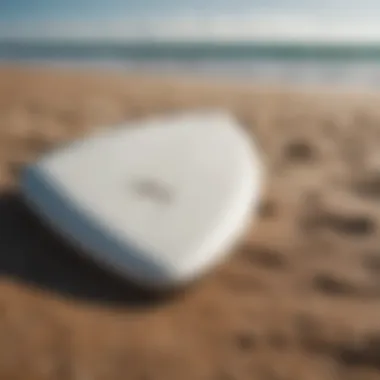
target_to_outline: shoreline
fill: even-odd
[[[350,84],[343,81],[336,84],[328,84],[321,80],[313,83],[305,83],[293,81],[289,79],[279,80],[281,79],[262,80],[255,76],[247,74],[244,78],[232,74],[228,75],[218,74],[212,75],[210,70],[202,72],[194,72],[190,69],[164,70],[152,67],[144,69],[138,68],[132,68],[119,62],[94,62],[88,61],[78,62],[69,60],[65,61],[34,60],[28,61],[8,61],[0,59],[0,70],[12,68],[22,71],[36,71],[47,70],[48,72],[55,71],[58,75],[60,72],[73,73],[80,72],[93,73],[93,75],[119,75],[122,77],[135,78],[139,80],[163,80],[175,82],[189,82],[202,85],[207,84],[211,86],[227,86],[260,90],[265,89],[269,89],[282,92],[289,91],[300,93],[329,93],[339,95],[350,95],[354,94],[363,95],[375,95],[380,94],[380,87],[363,84]]]

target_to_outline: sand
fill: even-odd
[[[94,71],[31,69],[1,66],[0,75],[0,379],[105,380],[119,379],[138,380],[255,380],[380,379],[380,257],[379,238],[380,216],[380,123],[379,96],[375,94],[347,94],[330,91],[256,87],[182,79],[131,77]],[[268,178],[258,218],[226,263],[186,292],[167,299],[154,299],[89,263],[46,228],[27,209],[17,191],[17,180],[23,165],[54,146],[97,129],[133,118],[197,106],[219,106],[229,108],[255,137],[265,160]]]

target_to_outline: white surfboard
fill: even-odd
[[[244,231],[254,212],[259,199],[262,177],[262,169],[257,150],[231,115],[217,111],[204,111],[148,119],[119,126],[109,131],[91,136],[49,153],[26,169],[22,178],[22,190],[29,204],[58,231],[72,242],[80,245],[87,254],[99,263],[123,276],[148,287],[165,288],[183,285],[197,278],[222,260],[236,240]]]

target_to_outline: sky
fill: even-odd
[[[35,39],[92,40],[201,40],[231,41],[250,40],[288,40],[311,41],[380,42],[380,0],[203,0],[35,0],[0,0],[0,38]]]

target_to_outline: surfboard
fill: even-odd
[[[148,288],[165,289],[184,285],[197,279],[223,260],[254,216],[259,201],[263,171],[258,151],[253,140],[249,138],[233,116],[223,111],[206,110],[180,113],[131,122],[86,137],[49,152],[27,167],[22,175],[21,188],[27,202],[38,215],[73,244],[80,246],[85,255],[117,274]]]

